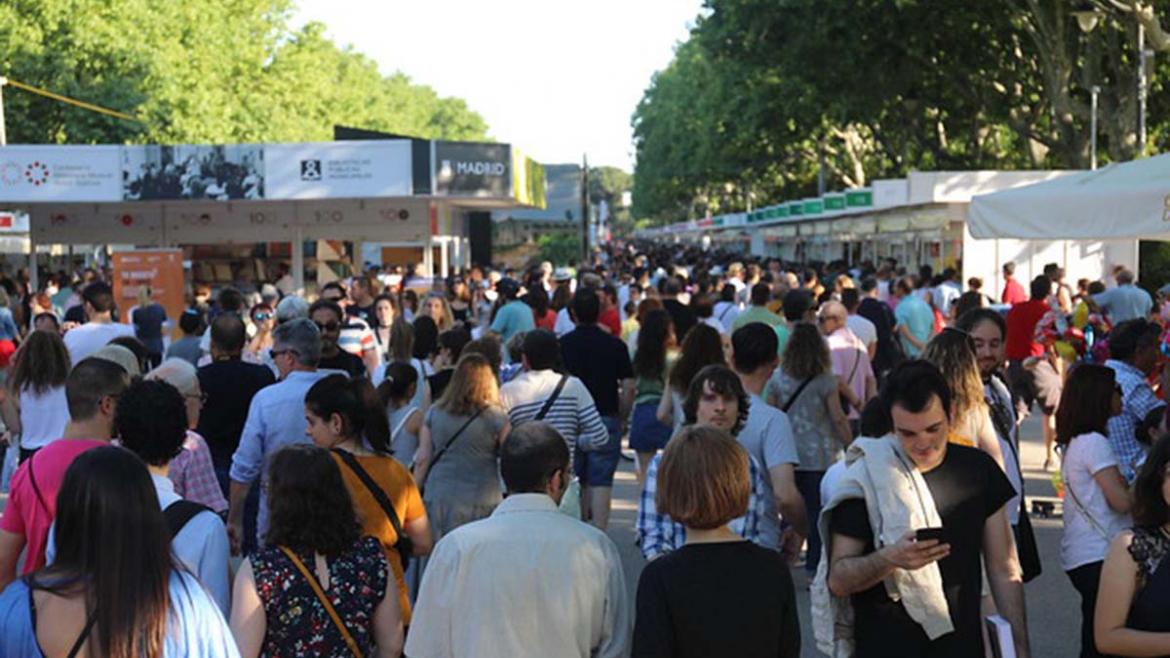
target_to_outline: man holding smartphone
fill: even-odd
[[[881,399],[895,432],[882,441],[895,441],[897,470],[888,468],[866,453],[852,460],[843,478],[870,475],[876,483],[907,487],[906,496],[871,490],[863,498],[838,499],[826,518],[829,530],[827,584],[832,596],[848,598],[854,612],[853,633],[856,658],[946,656],[950,658],[980,658],[984,655],[980,611],[983,563],[998,612],[1011,624],[1017,656],[1029,656],[1021,575],[1005,505],[1015,496],[1014,488],[994,461],[980,450],[948,443],[951,393],[936,367],[924,361],[907,361],[891,371]],[[895,540],[881,541],[881,529],[898,520],[917,517],[941,519],[941,528],[910,529]],[[928,573],[918,571],[936,562],[941,584]],[[905,469],[914,469],[922,478],[906,477]],[[929,495],[913,487],[924,480]],[[933,502],[938,514],[926,508]]]

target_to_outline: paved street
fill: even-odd
[[[1032,517],[1045,573],[1026,586],[1027,606],[1033,658],[1066,658],[1077,655],[1079,644],[1079,597],[1059,567],[1059,553],[1061,521],[1059,516],[1049,519]],[[632,462],[623,460],[615,484],[613,513],[609,534],[617,544],[622,556],[631,597],[636,592],[637,578],[645,562],[633,541],[633,526],[636,514],[638,493]],[[1041,427],[1034,416],[1024,423],[1022,456],[1027,482],[1026,489],[1030,501],[1035,496],[1047,499],[1055,495],[1049,475],[1041,470],[1044,459]],[[793,569],[801,615],[803,656],[807,658],[818,658],[823,655],[815,649],[809,617],[809,601],[803,569]]]

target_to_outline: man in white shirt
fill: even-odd
[[[873,322],[857,313],[860,305],[861,297],[860,290],[856,288],[845,288],[841,294],[841,302],[846,308],[848,315],[846,321],[846,326],[865,346],[871,362],[876,355],[878,343],[878,336],[876,327]]]
[[[130,325],[114,322],[113,315],[115,304],[112,291],[109,285],[103,282],[94,282],[87,286],[82,294],[82,298],[87,322],[68,330],[64,337],[64,342],[71,356],[72,365],[76,365],[82,360],[114,339],[123,336],[135,337],[134,327]]]
[[[632,616],[622,567],[616,546],[603,532],[557,511],[569,478],[569,453],[563,439],[550,424],[532,421],[513,430],[500,448],[500,470],[509,495],[488,518],[461,526],[441,539],[428,561],[404,654],[417,658],[540,656],[544,658],[608,658],[622,656],[628,651]]]

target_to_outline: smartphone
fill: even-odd
[[[916,530],[916,541],[921,541],[936,540],[941,543],[945,543],[944,538],[944,528],[940,527],[932,527],[930,528],[921,528]]]

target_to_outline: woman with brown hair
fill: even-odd
[[[1107,435],[1107,421],[1121,411],[1121,389],[1111,368],[1093,364],[1081,364],[1073,369],[1066,380],[1059,406],[1056,411],[1056,442],[1061,455],[1061,473],[1065,496],[1060,558],[1061,566],[1080,595],[1082,617],[1080,657],[1087,658],[1099,656],[1094,633],[1094,616],[1103,563],[1113,540],[1131,525],[1129,514],[1134,501],[1120,470],[1119,463]]]
[[[727,656],[796,658],[800,653],[800,633],[793,583],[782,554],[754,545],[729,528],[730,521],[747,513],[751,491],[748,454],[729,433],[715,427],[701,425],[684,428],[668,445],[659,464],[655,503],[658,511],[686,527],[685,545],[647,564],[639,578],[632,656]]]
[[[422,314],[430,317],[435,323],[438,332],[441,333],[454,327],[455,321],[450,304],[445,296],[441,293],[436,292],[428,295],[422,303]]]
[[[18,460],[22,463],[38,450],[52,441],[61,438],[70,416],[65,393],[65,383],[70,371],[70,358],[60,334],[33,330],[16,353],[8,383],[8,394],[0,409],[6,426],[11,433],[20,436]]]
[[[427,412],[420,435],[420,444],[414,470],[415,477],[423,488],[423,497],[436,541],[459,526],[488,516],[502,500],[497,464],[498,449],[509,429],[508,416],[500,406],[497,378],[488,359],[478,354],[468,353],[461,356],[451,381],[443,395]]]
[[[671,368],[667,381],[667,385],[655,415],[659,421],[672,427],[673,432],[677,432],[684,424],[683,401],[686,396],[693,378],[700,370],[709,365],[725,365],[723,340],[718,331],[707,325],[698,324],[689,331],[683,341],[678,359]]]
[[[53,564],[12,583],[0,597],[0,656],[103,656],[109,658],[173,657],[230,658],[238,655],[230,631],[210,593],[173,556],[168,526],[147,468],[137,456],[124,448],[109,446],[90,449],[77,456],[67,470],[58,495],[54,531],[56,552]]]
[[[973,339],[966,331],[948,326],[928,342],[921,357],[932,363],[938,368],[952,393],[952,403],[950,413],[951,433],[947,441],[970,447],[976,447],[989,454],[1006,473],[1002,450],[990,414],[984,393],[983,383]]]
[[[816,572],[821,552],[821,540],[815,519],[819,518],[821,509],[820,484],[826,472],[852,440],[852,433],[840,398],[838,377],[833,373],[828,345],[816,325],[800,321],[793,328],[785,348],[781,367],[774,373],[765,390],[765,397],[769,404],[785,412],[790,422],[799,460],[795,473],[796,484],[805,502],[806,516],[809,521],[808,552],[805,567],[810,576]]]
[[[657,452],[665,447],[671,436],[671,426],[656,419],[656,411],[665,393],[666,379],[676,344],[671,317],[667,311],[659,309],[650,311],[640,318],[641,325],[638,333],[637,348],[632,365],[636,377],[634,405],[629,426],[629,445],[637,454],[637,475],[639,483],[643,481],[650,461]]]

